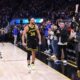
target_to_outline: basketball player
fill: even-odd
[[[26,46],[27,45],[27,52],[29,53],[27,54],[28,67],[33,67],[34,68],[34,64],[35,64],[35,53],[37,49],[38,44],[40,45],[41,44],[41,36],[37,25],[35,24],[35,19],[34,18],[32,18],[29,20],[29,24],[24,28],[23,35],[22,35],[22,44],[23,44],[23,46]],[[27,44],[25,43],[25,35],[27,35]],[[32,61],[30,66],[30,57],[32,53]],[[37,38],[38,38],[38,41],[37,41]],[[39,42],[39,43],[38,43]]]

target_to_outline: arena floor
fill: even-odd
[[[65,76],[61,74],[55,70],[51,68],[37,59],[36,60],[35,70],[32,70],[31,73],[28,73],[28,70],[26,58],[27,55],[26,52],[25,52],[19,48],[10,43],[0,43],[0,51],[2,55],[3,58],[0,60],[0,80],[71,80]]]

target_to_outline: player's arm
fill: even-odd
[[[37,25],[36,26],[36,30],[38,37],[39,40],[39,44],[41,44],[41,35]]]
[[[28,26],[26,26],[23,31],[22,38],[22,43],[24,47],[25,44],[25,36],[28,31]]]

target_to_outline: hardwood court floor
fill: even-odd
[[[26,59],[27,53],[17,47],[10,43],[3,43],[5,44],[0,43],[0,51],[2,55],[2,57],[4,58],[0,59],[0,80],[70,80],[70,79],[61,74],[55,70],[49,67],[48,66],[37,59],[36,58],[36,63],[35,68],[37,69],[31,71],[33,72],[29,73],[28,72],[27,62]]]

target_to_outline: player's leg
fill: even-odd
[[[31,51],[27,50],[27,60],[28,68],[28,72],[31,73],[31,68],[30,63]]]
[[[35,56],[36,58],[35,52],[36,54],[35,50],[32,50],[32,64],[36,63],[35,62]]]
[[[32,61],[31,66],[32,70],[35,70],[35,63],[36,53],[35,55],[36,51],[32,50]]]
[[[28,65],[30,65],[30,61],[31,51],[27,50],[27,61]]]

